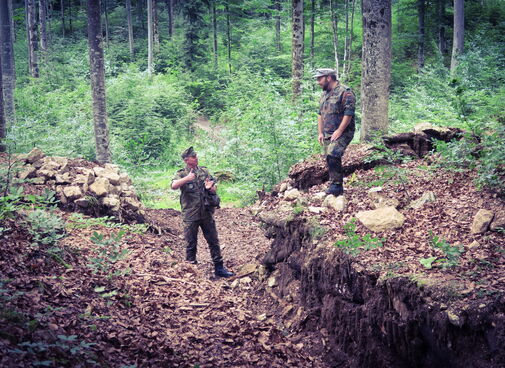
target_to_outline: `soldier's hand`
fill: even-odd
[[[342,134],[339,130],[335,131],[332,135],[330,139],[331,142],[332,140],[332,142],[337,140]]]
[[[323,134],[319,134],[318,137],[318,141],[320,145],[323,145],[324,140],[324,136]]]
[[[214,181],[213,181],[208,178],[206,178],[205,181],[205,187],[208,191],[209,190],[215,185]]]
[[[193,169],[192,168],[186,177],[185,177],[189,183],[189,181],[193,181],[196,177],[195,173],[193,173]]]

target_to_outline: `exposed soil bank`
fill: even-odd
[[[293,285],[299,285],[299,303],[309,315],[301,327],[308,332],[320,331],[322,337],[327,337],[328,345],[325,350],[331,367],[500,367],[505,361],[505,303],[503,296],[485,304],[472,301],[460,308],[454,310],[448,293],[436,285],[419,286],[408,278],[398,277],[381,280],[375,272],[365,270],[354,262],[351,257],[332,247],[317,247],[316,242],[311,241],[311,227],[303,220],[289,220],[263,215],[262,220],[267,226],[268,231],[275,239],[264,261],[266,267],[279,269],[277,293],[280,297],[292,293]]]

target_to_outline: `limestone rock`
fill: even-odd
[[[398,200],[394,198],[388,198],[381,195],[377,192],[369,192],[369,198],[370,196],[373,200],[373,205],[376,209],[380,208],[389,207],[393,207],[397,208],[400,204]]]
[[[334,210],[339,212],[344,211],[346,203],[344,195],[336,197],[333,195],[328,195],[325,199],[323,203],[323,206]]]
[[[37,171],[35,167],[31,165],[28,165],[23,167],[23,170],[18,173],[18,178],[22,180],[26,180],[25,179],[34,177],[36,172]]]
[[[480,243],[476,241],[473,241],[473,242],[466,246],[469,249],[475,249],[480,247]]]
[[[480,209],[475,216],[473,222],[471,226],[471,233],[474,234],[484,233],[488,228],[494,216],[493,212],[490,211],[485,209]]]
[[[108,170],[104,170],[100,172],[101,173],[97,176],[105,178],[113,185],[119,185],[120,183],[120,176],[116,173]]]
[[[117,195],[119,196],[121,192],[121,187],[119,186],[112,185],[111,184],[109,193],[113,195]]]
[[[369,211],[362,211],[357,213],[356,216],[364,226],[371,230],[375,232],[379,232],[390,229],[399,228],[404,225],[405,217],[394,207],[387,207]]]
[[[281,183],[279,190],[280,193],[282,193],[286,191],[288,187],[288,184],[286,182],[282,182],[284,183]]]
[[[435,201],[435,196],[433,192],[431,191],[427,191],[429,192],[424,193],[421,197],[416,200],[412,201],[409,205],[408,208],[418,209],[425,205],[426,203]]]
[[[92,184],[95,180],[95,177],[92,171],[87,171],[87,172],[76,176],[74,183],[82,185],[86,184],[88,185]]]
[[[46,178],[42,176],[38,177],[36,177],[33,179],[33,183],[36,184],[45,184],[46,182]]]
[[[258,265],[253,263],[250,263],[243,265],[239,270],[236,277],[240,278],[253,273],[257,271],[258,267]]]
[[[75,199],[82,197],[83,194],[79,186],[67,186],[63,187],[63,192],[65,196],[68,200],[72,201]]]
[[[136,211],[142,208],[142,203],[135,198],[131,197],[125,197],[123,201],[125,207],[129,208],[135,211]]]
[[[98,177],[102,175],[100,174],[106,170],[107,169],[97,166],[93,168],[94,175]]]
[[[74,201],[75,204],[82,208],[88,208],[90,205],[89,201],[85,198],[79,198]]]
[[[323,202],[327,195],[325,192],[317,192],[319,193],[315,193],[312,197],[315,202],[319,203]]]
[[[131,180],[129,176],[125,173],[120,173],[119,176],[119,181],[121,185],[124,184],[129,185],[131,184]]]
[[[33,161],[33,165],[36,169],[40,169],[44,164],[44,158],[38,160],[34,162]]]
[[[272,288],[277,286],[278,284],[277,278],[275,276],[271,276],[270,278],[269,276],[267,283],[268,287],[271,287]]]
[[[325,208],[324,207],[320,207],[310,206],[308,207],[308,211],[315,214],[319,214],[323,212],[324,212]]]
[[[108,193],[110,189],[110,185],[109,181],[105,178],[98,177],[89,187],[89,190],[96,195],[100,197],[104,196]]]
[[[108,195],[105,197],[103,197],[101,201],[103,205],[109,208],[114,211],[118,211],[120,208],[120,201],[119,196],[115,195]]]
[[[68,165],[68,161],[65,157],[61,157],[56,156],[52,157],[45,157],[44,159],[44,163],[40,169],[41,170],[54,171],[58,173],[64,173],[67,169]]]
[[[284,199],[288,201],[293,201],[300,197],[301,194],[300,193],[298,189],[294,188],[285,192]]]
[[[383,189],[383,188],[379,186],[380,187],[373,187],[368,190],[368,194],[371,195],[373,193],[381,192]]]
[[[104,166],[107,171],[112,172],[119,175],[119,170],[120,172],[118,165],[107,163]]]
[[[431,123],[427,122],[422,122],[415,125],[414,130],[415,133],[422,133],[425,131],[423,130],[433,129],[433,125]]]
[[[460,327],[464,324],[464,319],[460,316],[454,311],[450,310],[447,310],[447,314],[449,322],[455,326]]]
[[[45,157],[45,154],[38,148],[33,148],[28,154],[26,158],[26,161],[29,163],[33,163]]]
[[[60,174],[56,174],[55,179],[56,183],[59,184],[67,184],[71,182],[71,178],[69,173],[67,171],[66,173]]]
[[[498,213],[500,214],[496,214],[490,225],[490,230],[494,231],[498,231],[500,229],[505,230],[505,214],[503,213]]]

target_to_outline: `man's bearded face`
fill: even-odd
[[[326,76],[322,76],[317,78],[317,81],[321,88],[325,91],[329,91],[330,89],[330,77]]]

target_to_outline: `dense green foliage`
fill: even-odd
[[[161,45],[155,56],[155,73],[150,79],[147,74],[146,10],[133,1],[134,11],[142,10],[142,14],[134,14],[135,55],[130,55],[127,42],[126,12],[123,2],[110,0],[108,4],[110,40],[106,48],[107,105],[111,136],[113,160],[126,168],[137,178],[144,198],[152,204],[163,196],[175,169],[181,163],[178,153],[191,143],[198,150],[202,164],[214,169],[232,171],[236,181],[221,186],[225,200],[251,200],[258,189],[269,188],[283,178],[292,164],[320,151],[316,138],[316,115],[319,90],[310,77],[313,66],[334,66],[331,26],[327,2],[318,2],[315,27],[315,55],[312,61],[308,55],[310,47],[309,6],[306,7],[306,72],[302,99],[293,103],[290,91],[291,58],[289,2],[282,2],[281,52],[275,46],[275,11],[268,0],[217,2],[218,64],[214,64],[212,49],[212,16],[205,0],[184,1],[184,6],[176,11],[175,33],[172,40],[168,40],[165,2],[157,2]],[[439,147],[453,167],[475,167],[479,173],[478,184],[504,191],[504,155],[505,45],[502,36],[505,31],[505,8],[503,0],[466,1],[466,48],[455,73],[450,75],[447,65],[451,55],[441,53],[437,46],[437,24],[444,24],[449,47],[451,42],[452,8],[448,3],[443,20],[437,18],[435,5],[428,6],[426,21],[426,65],[421,71],[416,71],[417,17],[414,0],[401,0],[393,6],[393,69],[390,105],[390,132],[409,131],[418,122],[430,122],[437,125],[460,127],[469,132],[469,139]],[[92,160],[95,156],[84,11],[74,2],[72,30],[62,39],[56,6],[50,26],[51,44],[49,53],[41,60],[40,79],[28,78],[23,10],[20,4],[15,8],[17,37],[15,47],[17,77],[16,100],[16,123],[9,127],[8,136],[11,151],[24,152],[37,145],[49,155],[79,156]],[[359,96],[360,76],[361,21],[358,1],[353,25],[352,68],[345,81]],[[199,116],[208,118],[216,134],[209,134],[193,125]],[[338,2],[339,32],[345,33],[344,2]],[[230,20],[230,60],[228,56],[227,16]],[[338,51],[343,56],[344,41],[342,35]]]

